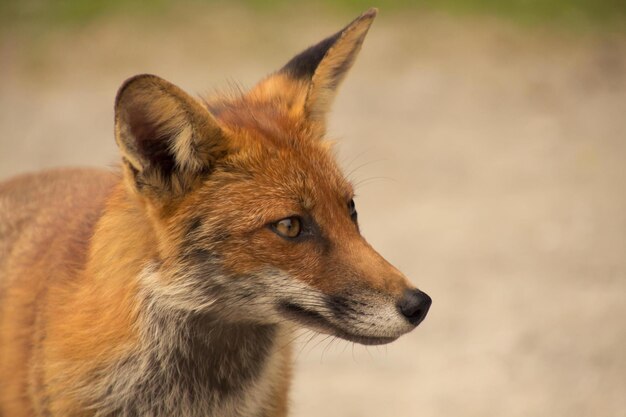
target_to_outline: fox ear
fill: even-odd
[[[304,114],[312,122],[324,122],[325,115],[329,110],[339,85],[354,62],[369,29],[378,12],[376,8],[371,8],[353,21],[340,31],[307,49],[290,60],[278,73],[286,75],[290,78],[300,82],[304,81],[308,86],[304,103]]]
[[[226,153],[226,139],[216,120],[202,105],[179,88],[157,76],[144,74],[136,76],[126,81],[118,92],[115,104],[115,136],[127,169],[127,175],[131,176],[138,191],[157,195],[170,194],[181,194],[189,190],[203,174],[211,170],[216,160]]]

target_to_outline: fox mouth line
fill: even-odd
[[[287,317],[309,328],[326,330],[333,335],[349,341],[365,345],[378,345],[390,343],[398,338],[396,337],[380,337],[355,335],[342,329],[329,321],[319,313],[289,302],[282,302],[279,308]]]

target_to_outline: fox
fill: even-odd
[[[360,232],[353,187],[343,174],[333,154],[334,143],[326,138],[326,117],[338,87],[353,63],[378,10],[371,8],[335,34],[306,49],[247,91],[195,98],[164,79],[144,73],[124,81],[115,98],[114,135],[121,157],[118,169],[60,168],[16,177],[0,184],[0,417],[107,417],[288,416],[294,333],[306,329],[365,345],[386,344],[413,330],[426,316],[433,301],[368,244]]]

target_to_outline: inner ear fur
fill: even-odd
[[[115,132],[116,140],[128,169],[127,173],[131,176],[138,190],[154,193],[183,193],[189,190],[201,176],[211,170],[217,160],[226,153],[226,141],[222,130],[212,115],[196,100],[174,85],[154,75],[145,74],[132,77],[124,83],[118,92],[115,105]]]
[[[302,111],[309,121],[324,123],[325,115],[330,109],[338,87],[353,64],[359,52],[365,37],[377,13],[377,9],[372,8],[361,15],[340,31],[305,50],[293,58],[278,72],[277,76],[287,76],[297,83],[304,83],[306,90]]]

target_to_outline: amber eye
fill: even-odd
[[[292,216],[294,217],[289,217],[272,224],[272,227],[275,232],[281,236],[288,238],[295,238],[300,235],[301,231],[301,221],[299,217]]]

